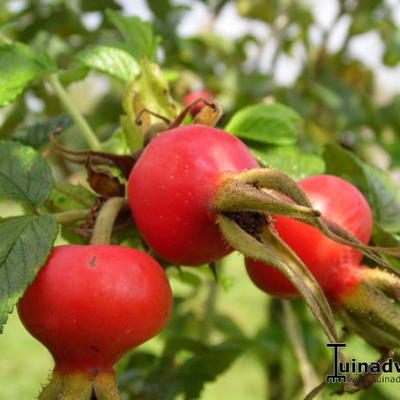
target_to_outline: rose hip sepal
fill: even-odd
[[[50,382],[40,395],[40,400],[55,399],[66,399],[89,400],[94,395],[101,399],[120,399],[116,386],[113,365],[123,354],[156,335],[168,321],[172,307],[172,297],[170,287],[163,269],[153,258],[142,252],[131,248],[112,245],[93,245],[87,246],[67,245],[54,248],[47,262],[19,302],[18,311],[21,319],[28,331],[48,348],[55,361],[54,373]]]
[[[338,274],[332,278],[332,286],[327,295],[336,311],[348,327],[373,345],[381,349],[387,349],[400,347],[400,312],[394,303],[400,301],[400,281],[399,277],[390,272],[381,269],[351,264],[344,264],[338,268]],[[333,289],[336,284],[336,290]]]

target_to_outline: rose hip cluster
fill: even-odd
[[[221,130],[206,126],[190,125],[165,132],[151,142],[144,151],[130,175],[128,186],[128,199],[136,224],[150,247],[162,258],[176,264],[194,266],[212,262],[228,254],[235,248],[245,254],[247,271],[254,283],[267,293],[283,298],[301,297],[299,283],[296,288],[291,273],[286,276],[276,268],[279,263],[269,265],[250,248],[262,237],[262,232],[267,225],[294,251],[316,280],[333,306],[349,326],[375,345],[383,347],[400,346],[400,314],[391,300],[399,300],[399,278],[387,270],[361,265],[363,254],[353,247],[365,249],[371,237],[373,221],[371,209],[360,191],[350,183],[338,177],[326,175],[309,177],[297,185],[278,171],[259,168],[258,163],[245,145],[237,138]],[[319,223],[311,223],[321,213],[323,222],[334,228],[329,237],[316,228]],[[303,194],[312,208],[306,209],[305,204],[293,204],[295,200],[301,201]],[[341,239],[352,237],[353,242],[347,242]],[[347,232],[339,239],[336,233]],[[274,240],[274,232],[269,237]]]
[[[347,323],[373,343],[380,343],[375,334],[368,334],[366,328],[379,325],[389,339],[385,346],[398,345],[400,334],[380,313],[386,298],[380,292],[395,293],[396,277],[385,271],[361,266],[362,252],[330,239],[309,223],[321,215],[327,220],[331,220],[349,232],[362,243],[367,244],[372,232],[372,213],[362,194],[351,184],[337,177],[324,175],[307,178],[298,185],[278,171],[260,168],[254,156],[238,138],[224,131],[204,125],[189,125],[162,132],[146,146],[132,170],[128,182],[128,202],[136,224],[146,242],[159,257],[173,264],[195,266],[214,262],[237,248],[246,256],[247,271],[254,283],[267,293],[284,298],[300,297],[299,286],[273,266],[257,259],[257,252],[252,251],[253,244],[261,242],[262,232],[267,228],[284,240],[303,262]],[[99,398],[119,398],[112,365],[126,352],[157,334],[167,322],[172,309],[172,294],[163,268],[152,257],[135,249],[93,241],[91,246],[60,246],[55,248],[34,282],[28,289],[18,305],[19,314],[27,329],[51,351],[56,363],[53,378],[40,396],[42,400],[60,398],[90,399],[93,393]],[[312,208],[301,202],[305,191]],[[379,306],[370,306],[368,298],[378,299]],[[367,322],[362,319],[363,313],[370,315]]]

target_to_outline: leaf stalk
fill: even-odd
[[[57,74],[51,74],[48,78],[48,82],[50,83],[54,90],[56,94],[65,108],[70,114],[76,123],[79,127],[85,139],[91,150],[98,150],[102,147],[96,135],[86,120],[81,113],[77,108],[68,94],[60,82]]]

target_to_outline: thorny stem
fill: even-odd
[[[53,153],[61,155],[63,160],[73,163],[78,164],[85,164],[87,163],[87,159],[81,159],[75,158],[68,156],[57,149],[54,149]],[[110,160],[104,158],[98,157],[91,157],[91,164],[102,165],[107,165],[112,167],[116,165],[115,164]]]
[[[113,229],[114,223],[118,215],[121,210],[127,203],[126,199],[122,197],[113,197],[106,201],[103,205],[97,217],[92,236],[90,243],[91,245],[108,244],[110,243]]]
[[[51,85],[62,103],[66,109],[71,115],[75,122],[79,127],[83,135],[89,146],[93,150],[99,150],[101,146],[95,134],[89,125],[86,120],[77,108],[60,82],[57,74],[52,74],[48,76],[48,81]]]

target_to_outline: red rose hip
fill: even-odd
[[[55,360],[55,376],[83,374],[92,378],[98,375],[113,375],[112,366],[123,354],[156,335],[168,321],[172,307],[172,297],[169,283],[161,266],[147,254],[131,248],[111,245],[93,245],[87,246],[67,245],[54,248],[47,262],[19,302],[18,311],[21,319],[28,331],[48,348]]]
[[[226,132],[212,127],[200,125],[187,125],[166,132],[155,138],[145,149],[132,171],[128,182],[128,200],[136,223],[147,243],[164,259],[182,265],[199,265],[211,262],[228,254],[231,250],[224,240],[216,222],[216,215],[213,209],[213,204],[217,188],[225,177],[248,169],[257,168],[258,164],[246,146],[236,137]]]
[[[315,277],[326,293],[335,291],[337,280],[331,279],[340,264],[359,264],[362,258],[362,253],[350,247],[338,243],[328,238],[316,228],[294,219],[282,216],[276,216],[276,229],[281,237],[301,259]],[[361,242],[366,243],[370,240],[373,222],[371,209],[360,191],[350,183],[336,176],[324,175],[308,177],[299,183],[307,195],[315,209],[319,210],[324,217],[341,226],[357,237]],[[255,284],[266,292],[279,297],[291,298],[299,296],[298,291],[282,273],[274,268],[257,261],[246,259],[246,265],[248,273]]]

